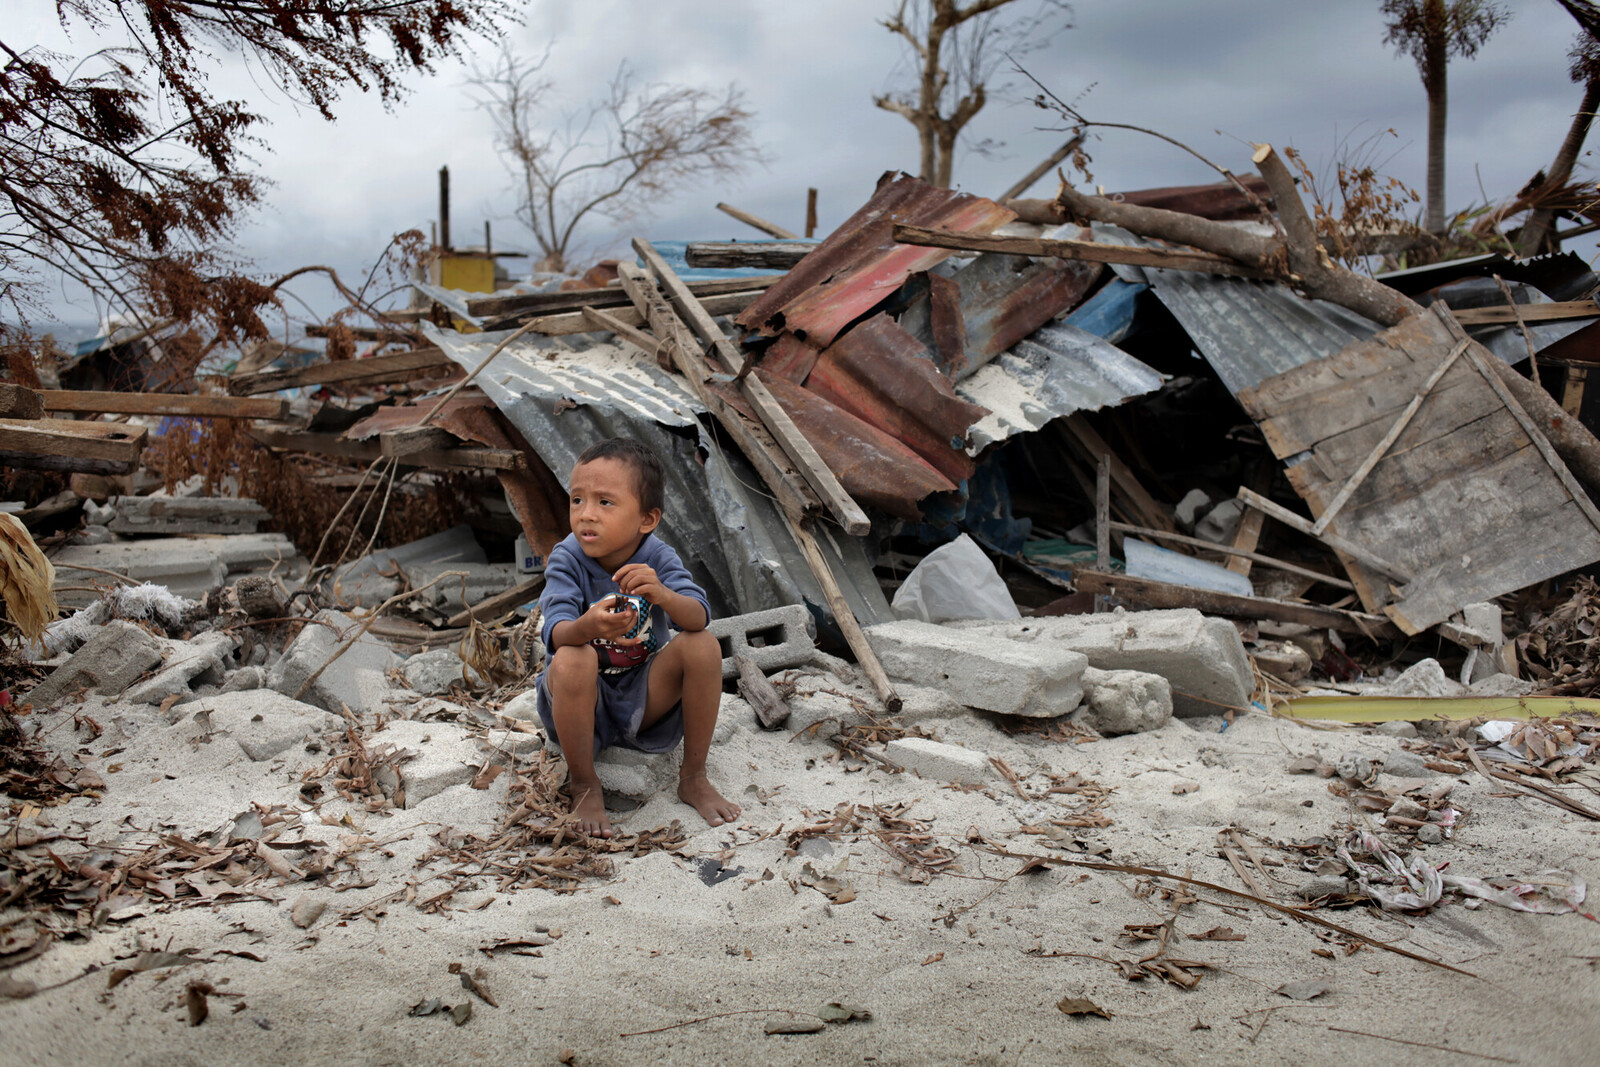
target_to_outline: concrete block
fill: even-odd
[[[464,685],[470,688],[481,688],[486,684],[475,670],[465,664],[455,647],[450,646],[431,650],[414,655],[405,660],[402,670],[408,685],[419,693],[426,695],[447,693],[452,685]]]
[[[1467,690],[1462,684],[1448,677],[1441,664],[1436,659],[1426,658],[1408,668],[1374,694],[1398,697],[1453,697],[1465,694]]]
[[[421,587],[446,572],[455,571],[466,572],[464,577],[453,576],[440,581],[421,595],[431,597],[431,604],[453,613],[513,588],[526,578],[518,575],[514,563],[471,563],[431,562],[409,566],[406,571],[413,587]],[[462,596],[463,582],[466,589],[466,600]]]
[[[981,784],[990,776],[992,766],[984,755],[965,748],[917,737],[906,737],[890,741],[885,749],[886,756],[910,772],[914,772],[925,778],[961,784]]]
[[[410,808],[452,786],[470,782],[485,759],[477,743],[464,728],[448,723],[395,720],[367,740],[368,746],[389,745],[416,752],[417,756],[399,763],[399,785],[404,788],[404,807]]]
[[[244,692],[266,688],[267,674],[266,669],[256,665],[246,665],[231,673],[224,682],[223,693]]]
[[[749,657],[764,674],[808,662],[814,650],[814,620],[805,605],[786,605],[778,608],[712,620],[708,628],[718,639],[723,655],[723,675],[725,679],[735,677],[738,672],[732,657],[739,654]]]
[[[1170,721],[1173,711],[1171,684],[1159,675],[1129,670],[1105,671],[1090,667],[1084,670],[1082,677],[1091,725],[1101,734],[1110,736],[1156,730]]]
[[[976,628],[953,628],[908,619],[869,627],[865,634],[891,678],[942,689],[967,706],[1001,713],[1031,717],[1055,717],[1070,713],[1083,701],[1081,677],[1088,662],[1084,654],[1048,643],[1018,641]],[[1002,627],[1015,624],[994,623]]]
[[[56,585],[85,585],[94,572],[74,569],[76,565],[112,571],[138,581],[165,587],[173,594],[197,601],[224,582],[228,570],[214,547],[222,540],[202,541],[172,538],[66,547],[53,557],[57,572]],[[96,593],[76,590],[58,590],[58,599],[64,606],[83,607],[97,599]]]
[[[281,533],[251,533],[218,538],[207,542],[225,566],[229,574],[249,573],[271,571],[275,566],[280,576],[295,572],[303,562],[296,548],[286,535]]]
[[[328,667],[299,698],[336,714],[342,704],[358,715],[371,714],[381,709],[390,692],[387,671],[400,663],[399,657],[382,640],[364,634],[353,646]],[[293,698],[307,679],[328,661],[359,625],[347,615],[333,611],[322,611],[301,631],[268,674],[268,687]]]
[[[254,500],[223,497],[155,497],[119,496],[110,501],[115,514],[107,524],[113,533],[135,536],[169,536],[187,534],[229,535],[239,533],[254,533],[262,520],[270,518],[269,512]]]
[[[133,623],[122,620],[114,620],[97,629],[87,641],[24,699],[41,709],[55,705],[69,693],[81,687],[91,688],[103,696],[117,696],[144,673],[162,662],[163,642]]]
[[[163,665],[154,676],[129,688],[124,696],[129,702],[158,705],[171,696],[190,696],[195,685],[224,683],[227,670],[227,659],[238,646],[239,640],[228,633],[209,632],[198,635],[186,642],[166,641],[167,649]]]
[[[229,693],[208,697],[185,707],[195,712],[207,711],[212,732],[230,736],[250,760],[258,762],[270,760],[318,735],[342,727],[345,723],[339,716],[271,691]]]
[[[537,707],[537,692],[535,688],[530,688],[510,700],[500,709],[500,713],[507,717],[532,722],[540,722]]]
[[[1102,670],[1133,670],[1162,675],[1171,685],[1175,716],[1219,715],[1228,707],[1247,707],[1255,684],[1249,659],[1235,626],[1227,620],[1207,617],[1192,608],[1134,612],[1118,611],[1100,614],[1034,618],[1005,623],[971,622],[951,624],[962,629],[978,629],[999,637],[1061,645],[1086,655],[1089,665]]]

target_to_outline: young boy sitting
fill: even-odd
[[[547,665],[537,682],[538,710],[545,729],[560,745],[567,764],[573,808],[583,832],[604,838],[612,835],[593,758],[604,747],[619,745],[647,752],[667,752],[684,741],[678,795],[714,826],[733,821],[741,809],[714,789],[706,775],[706,762],[721,700],[721,652],[717,639],[706,630],[710,615],[706,598],[674,550],[652,535],[663,515],[663,469],[658,457],[637,442],[616,437],[588,447],[571,471],[569,494],[570,534],[549,553],[540,603]],[[681,633],[668,640],[668,623]]]

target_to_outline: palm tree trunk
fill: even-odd
[[[1425,47],[1423,80],[1428,102],[1426,216],[1426,228],[1437,235],[1445,230],[1445,160],[1447,113],[1447,76],[1448,56],[1443,26],[1442,0],[1429,0],[1429,7],[1438,4],[1441,9],[1436,24],[1440,32],[1429,32]]]
[[[1546,188],[1554,190],[1568,181],[1594,119],[1596,109],[1600,104],[1600,78],[1592,78],[1586,82],[1582,100],[1557,155],[1548,172]],[[1556,212],[1543,208],[1533,210],[1517,236],[1516,246],[1519,256],[1530,256],[1559,247],[1552,237]]]

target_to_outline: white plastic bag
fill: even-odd
[[[1010,593],[991,561],[965,533],[955,540],[930,552],[912,571],[893,596],[892,605],[897,617],[935,623],[953,619],[985,619],[1004,620],[1020,618],[1020,614]]]

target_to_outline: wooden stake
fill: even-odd
[[[900,711],[902,702],[873,650],[809,528],[791,518],[789,522],[790,530],[822,588],[824,596],[847,643],[887,711],[892,715]]]
[[[1109,506],[1110,502],[1111,458],[1109,453],[1102,453],[1098,460],[1096,487],[1096,569],[1103,572],[1110,572],[1110,537],[1111,527]]]
[[[732,217],[774,237],[784,239],[798,237],[794,233],[766,220],[725,203],[718,203],[716,207]]]
[[[740,695],[754,710],[758,720],[765,729],[774,730],[780,728],[792,710],[783,702],[770,682],[750,657],[740,655],[733,658],[739,672],[737,686]]]
[[[818,224],[818,189],[809,187],[807,195],[805,230],[805,235],[808,239],[814,237]]]

